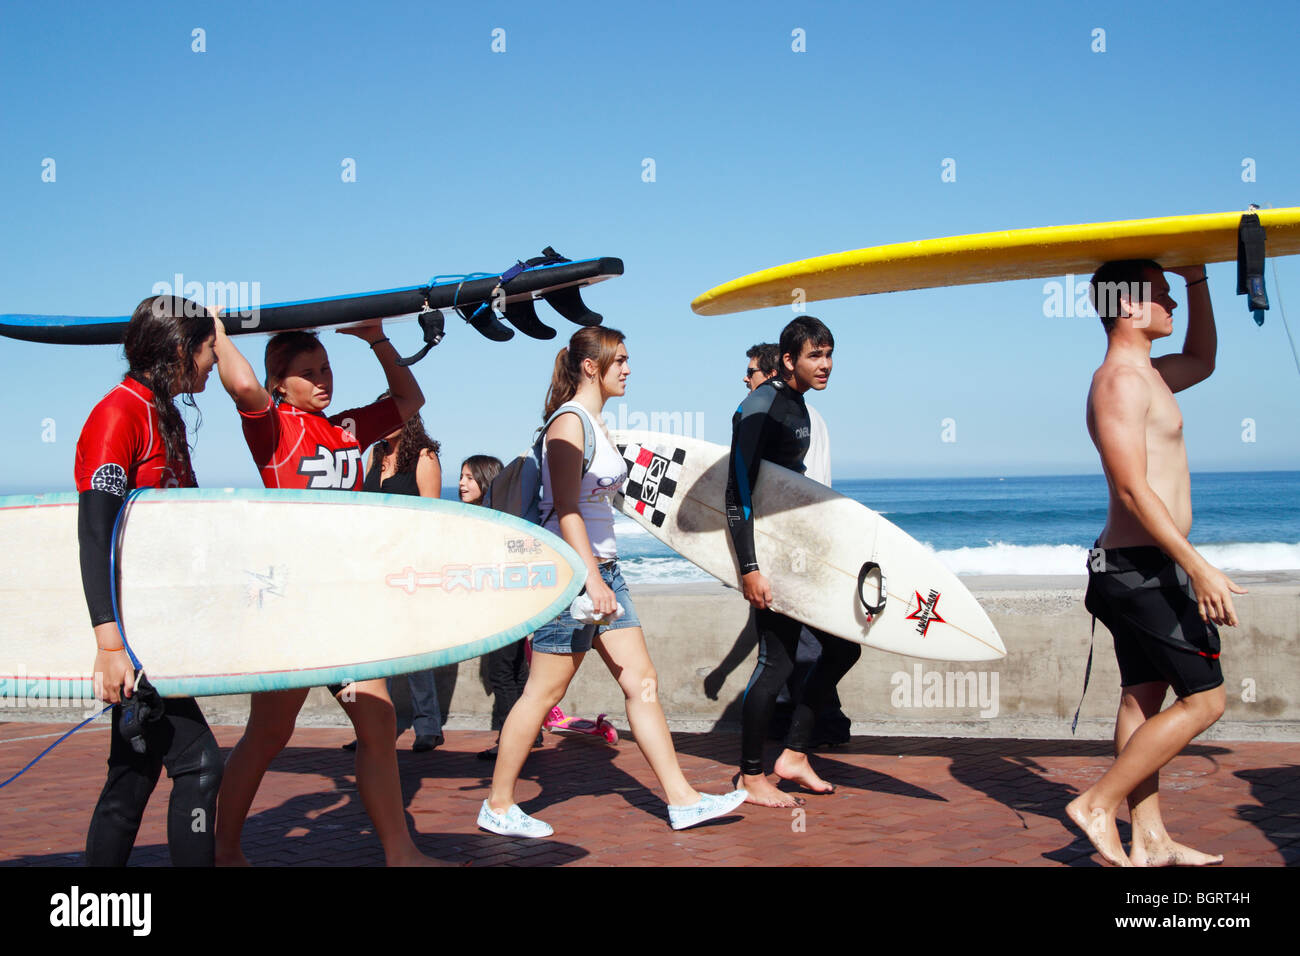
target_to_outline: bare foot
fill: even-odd
[[[1089,809],[1086,804],[1086,793],[1072,800],[1066,807],[1066,813],[1090,841],[1096,850],[1107,862],[1117,866],[1133,866],[1132,862],[1124,852],[1113,814],[1108,814],[1103,808]]]
[[[784,793],[771,784],[763,774],[739,774],[733,782],[736,787],[747,792],[746,802],[762,806],[781,808],[791,808],[801,806],[804,802],[801,798]]]
[[[775,774],[783,779],[793,781],[809,791],[820,794],[830,794],[834,792],[834,786],[818,776],[813,769],[806,754],[786,749],[778,758],[774,767]]]
[[[1205,853],[1178,843],[1166,837],[1163,841],[1139,845],[1135,843],[1132,849],[1131,857],[1133,865],[1138,867],[1185,866],[1202,866],[1223,863],[1223,856]]]
[[[408,848],[396,853],[391,857],[386,857],[385,865],[389,867],[437,867],[451,865],[420,853],[413,845]]]

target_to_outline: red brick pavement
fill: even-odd
[[[631,739],[611,748],[596,738],[552,735],[530,758],[517,793],[525,809],[552,824],[557,834],[548,840],[519,841],[484,833],[474,823],[492,768],[474,757],[495,738],[490,732],[450,732],[445,746],[429,754],[411,754],[409,732],[399,743],[399,763],[408,813],[422,851],[447,863],[519,866],[588,865],[720,866],[783,865],[991,866],[1098,865],[1090,847],[1064,822],[1063,807],[1071,796],[1099,776],[1109,764],[1108,745],[1102,742],[862,737],[813,758],[819,773],[839,786],[834,796],[808,796],[803,812],[747,807],[728,818],[682,832],[671,831],[653,776]],[[1211,742],[1195,744],[1165,770],[1163,807],[1170,830],[1192,845],[1225,853],[1231,865],[1300,864],[1300,744]],[[255,865],[375,866],[383,855],[355,791],[352,756],[338,749],[351,735],[346,729],[300,728],[265,779],[245,829],[244,852]],[[86,825],[103,779],[107,725],[101,722],[78,733],[0,793],[0,867],[80,864]],[[734,734],[675,734],[683,768],[697,789],[728,791],[740,742]],[[0,779],[10,775],[56,739],[68,725],[0,723]],[[169,784],[164,777],[144,819],[132,865],[166,865],[165,804]],[[223,748],[233,747],[243,728],[221,727],[215,732]]]

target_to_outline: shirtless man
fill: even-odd
[[[1189,475],[1179,407],[1172,395],[1205,379],[1213,372],[1217,341],[1204,265],[1167,270],[1186,281],[1189,306],[1188,328],[1182,352],[1151,359],[1151,343],[1172,333],[1173,298],[1160,266],[1148,260],[1106,263],[1092,278],[1092,298],[1109,336],[1106,358],[1093,377],[1087,405],[1087,428],[1099,452],[1109,487],[1108,521],[1089,558],[1088,609],[1112,631],[1123,691],[1115,729],[1116,760],[1103,777],[1068,805],[1066,811],[1106,861],[1119,866],[1203,865],[1223,859],[1176,843],[1165,830],[1158,806],[1158,771],[1222,715],[1226,700],[1219,660],[1218,625],[1238,625],[1231,595],[1247,593],[1203,558],[1186,540],[1192,524]],[[1126,856],[1116,825],[1116,808],[1127,797],[1133,842]],[[1168,688],[1175,689],[1176,703],[1161,711]]]

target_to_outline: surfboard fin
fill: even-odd
[[[418,314],[417,319],[423,334],[425,344],[418,352],[411,356],[398,358],[397,364],[404,367],[411,366],[419,361],[435,346],[441,341],[445,333],[444,317],[441,311],[435,310],[427,310]]]
[[[518,330],[533,338],[543,340],[553,339],[557,334],[556,330],[542,322],[537,315],[533,299],[528,299],[505,303],[504,314],[505,319]]]
[[[1255,211],[1258,207],[1252,205],[1251,210],[1242,216],[1238,232],[1237,272],[1238,278],[1237,295],[1248,295],[1248,307],[1257,326],[1262,326],[1264,322],[1264,312],[1270,308],[1264,281],[1265,245],[1266,234]]]
[[[472,305],[458,306],[457,311],[465,321],[490,340],[501,342],[510,340],[514,335],[514,331],[500,322],[489,304],[485,302],[476,306]]]
[[[603,316],[590,310],[581,299],[578,285],[541,294],[542,298],[563,317],[581,326],[599,326],[603,320]]]

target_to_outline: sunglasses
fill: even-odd
[[[760,369],[756,368],[747,368],[744,376],[746,380],[750,379],[754,375],[760,373]]]

